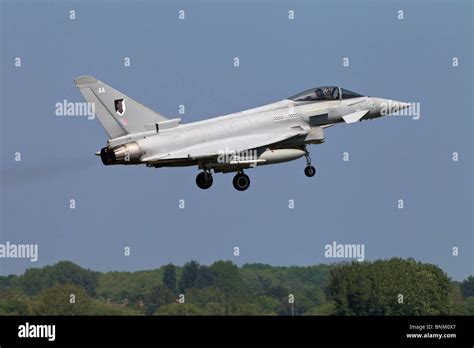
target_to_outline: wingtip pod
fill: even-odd
[[[95,77],[85,75],[87,76],[80,76],[74,79],[74,84],[75,82],[76,87],[78,87],[82,85],[97,83],[98,81]]]

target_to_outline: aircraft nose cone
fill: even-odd
[[[394,113],[401,111],[401,110],[409,108],[412,105],[409,103],[398,101],[388,99],[376,98],[372,98],[374,102],[377,112],[382,116],[388,115]]]

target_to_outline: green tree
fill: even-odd
[[[312,308],[306,313],[305,314],[309,315],[313,315],[326,316],[333,315],[335,312],[335,307],[333,302],[328,301],[321,304]]]
[[[441,269],[434,265],[421,263],[411,259],[405,260],[398,258],[393,258],[389,260],[379,260],[374,262],[352,263],[344,263],[333,266],[330,273],[329,291],[335,306],[335,313],[341,315],[437,315],[450,314],[452,309],[451,296],[452,285],[449,278]]]
[[[268,314],[272,315],[276,314],[276,310],[278,306],[280,301],[277,300],[269,296],[258,296],[256,299],[257,303],[258,303],[260,308],[264,314]]]
[[[42,290],[41,292],[34,301],[32,307],[32,314],[37,315],[88,315],[92,314],[91,307],[92,301],[85,290],[82,288],[72,284],[61,284]]]
[[[183,267],[182,273],[179,285],[179,288],[180,292],[184,292],[186,289],[193,288],[197,287],[197,283],[199,270],[199,263],[193,260],[194,261],[187,262]]]
[[[470,276],[464,280],[461,284],[460,286],[462,293],[465,298],[467,297],[474,296],[474,276]]]
[[[144,301],[145,309],[145,314],[149,315],[153,315],[158,308],[167,304],[175,302],[175,296],[168,288],[161,284],[158,284],[152,288],[149,294],[145,296],[145,303]]]
[[[184,303],[182,304],[178,303],[174,303],[172,304],[164,305],[157,309],[157,310],[154,315],[182,315],[180,316],[187,315],[203,315],[204,311],[200,308],[199,307],[192,304],[188,304]]]
[[[213,285],[215,279],[214,278],[214,274],[209,266],[201,265],[198,270],[198,274],[196,282],[197,282],[196,287],[201,288],[205,288]]]
[[[85,289],[89,296],[94,296],[96,287],[98,284],[98,273],[93,271],[87,270],[69,261],[62,261],[52,266],[48,266],[38,269],[37,268],[27,269],[24,275],[21,277],[20,284],[24,290],[29,295],[35,295],[45,288],[48,288],[58,284],[74,284]]]
[[[99,284],[96,290],[96,296],[105,299],[110,299],[111,302],[120,303],[126,298],[133,303],[137,303],[144,299],[145,295],[151,292],[151,289],[155,286],[162,283],[163,273],[164,266],[161,269],[132,272],[109,272],[101,274],[99,278]]]
[[[213,263],[210,268],[214,275],[214,286],[224,294],[225,308],[225,314],[230,314],[230,309],[236,305],[239,300],[243,300],[243,284],[242,279],[240,275],[238,267],[230,261],[218,261]]]
[[[6,315],[29,315],[29,307],[30,301],[29,299],[20,288],[9,288],[0,292],[0,311]]]
[[[176,267],[171,263],[169,263],[169,264],[165,266],[163,276],[163,283],[170,291],[175,292],[176,290]]]
[[[460,283],[453,281],[450,295],[451,306],[452,304],[451,314],[456,315],[467,315],[466,311],[465,300],[462,294],[460,287]]]
[[[115,305],[96,299],[94,299],[91,304],[91,307],[90,311],[92,315],[130,315],[128,316],[135,315],[143,315],[143,313],[135,309],[122,305]]]
[[[10,287],[11,286],[15,286],[17,282],[19,277],[15,275],[9,275],[7,276],[0,276],[0,292]]]
[[[470,315],[474,315],[474,296],[470,296],[465,299],[465,314]]]
[[[206,303],[203,310],[205,311],[205,315],[220,316],[225,315],[225,306],[223,303],[217,302],[210,302]]]
[[[224,293],[220,290],[214,287],[207,287],[205,288],[196,288],[188,290],[186,296],[186,302],[197,306],[200,308],[202,308],[205,315],[225,315],[225,297]]]

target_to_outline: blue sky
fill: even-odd
[[[296,1],[229,1],[136,1],[1,1],[1,219],[0,242],[39,244],[39,261],[1,259],[0,274],[18,273],[66,259],[96,270],[137,270],[157,267],[168,262],[180,264],[193,259],[206,264],[227,258],[237,263],[260,262],[275,265],[306,265],[336,261],[324,258],[324,246],[333,242],[365,244],[365,259],[408,257],[440,265],[452,278],[460,280],[473,273],[473,214],[472,2],[468,1]],[[252,181],[250,189],[242,194],[232,187],[233,174],[215,174],[213,188],[203,192],[195,184],[196,168],[156,169],[142,167],[104,166],[93,154],[106,144],[106,135],[96,119],[55,116],[55,104],[62,101],[83,102],[72,79],[88,73],[168,117],[177,117],[180,103],[186,106],[185,123],[271,103],[317,85],[338,85],[366,95],[420,103],[421,118],[391,117],[350,125],[338,125],[326,130],[326,143],[309,148],[318,173],[312,179],[303,176],[304,160],[246,171]],[[21,152],[22,162],[14,162],[14,152]],[[233,57],[240,57],[240,68],[233,67]],[[288,10],[295,10],[295,20],[288,20]],[[459,162],[452,162],[452,152],[459,152]],[[76,209],[69,209],[69,199],[76,199]],[[350,67],[343,67],[342,58],[349,57]],[[295,200],[295,209],[287,209],[289,199]],[[343,152],[349,152],[350,162],[342,161]],[[397,209],[397,200],[404,199],[404,209]],[[233,256],[233,247],[240,247],[240,257]],[[185,20],[178,20],[179,10],[185,10]],[[131,67],[124,67],[124,57],[130,57]],[[185,199],[185,209],[178,209],[179,199]],[[124,256],[124,247],[131,247],[131,256]],[[452,247],[459,247],[459,256],[452,256]],[[452,67],[453,56],[459,59],[459,67]],[[69,10],[75,10],[76,20],[69,19]],[[15,57],[21,57],[21,67],[15,67]],[[399,9],[404,11],[404,20],[397,19]]]

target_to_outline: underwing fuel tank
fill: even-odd
[[[299,158],[305,155],[305,151],[300,149],[288,148],[286,149],[268,149],[261,154],[258,158],[258,165],[272,164],[285,162],[294,160]]]
[[[281,163],[297,159],[305,155],[305,151],[294,148],[285,148],[283,149],[267,149],[258,155],[254,154],[241,154],[234,157],[228,162],[224,164],[214,166],[214,170],[216,173],[220,172],[225,173],[237,171],[241,169],[249,168],[257,166],[272,164]]]

